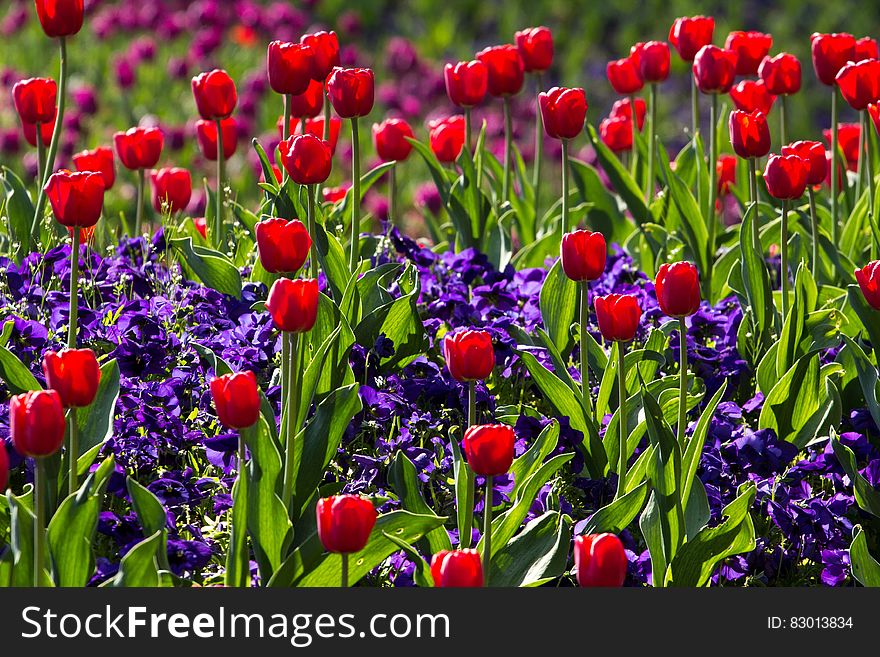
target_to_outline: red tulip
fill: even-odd
[[[642,313],[637,299],[634,295],[608,294],[610,295],[596,297],[594,304],[596,310],[599,329],[605,340],[625,342],[632,340],[635,336]]]
[[[57,221],[64,226],[86,228],[94,226],[100,217],[103,205],[104,185],[102,174],[94,172],[71,172],[67,170],[61,170],[51,175],[44,188]]]
[[[769,127],[765,115],[759,111],[748,113],[737,110],[730,113],[729,121],[729,131],[731,144],[735,153],[745,159],[763,157],[769,153],[771,144]]]
[[[630,95],[642,89],[644,82],[637,62],[632,56],[608,62],[606,69],[606,75],[615,92],[622,95]]]
[[[231,78],[225,70],[215,69],[209,72],[203,72],[192,79],[192,88],[198,111],[203,120],[216,120],[228,118],[235,109],[237,102],[237,93],[235,84]]]
[[[587,102],[584,90],[580,88],[573,88],[554,87],[547,92],[540,92],[539,97],[539,104],[544,127],[548,136],[559,139],[571,139],[578,136],[583,130],[587,109]]]
[[[41,25],[46,35],[52,38],[70,36],[78,33],[82,27],[84,18],[84,0],[35,0],[37,14]]]
[[[9,461],[5,445],[5,441],[0,440],[0,493],[5,493],[8,483]]]
[[[854,61],[857,62],[870,59],[880,59],[880,49],[876,40],[870,37],[864,37],[856,41],[854,51]]]
[[[204,158],[210,161],[216,161],[218,153],[217,132],[217,126],[215,121],[199,120],[196,124],[196,134],[199,147]],[[238,129],[237,121],[232,117],[220,120],[223,140],[223,152],[224,160],[228,160],[237,151]]]
[[[768,192],[774,198],[786,200],[796,199],[803,195],[806,187],[809,170],[809,162],[796,155],[771,155],[765,168],[764,177]]]
[[[860,127],[858,123],[842,123],[838,125],[838,146],[847,162],[847,168],[852,171],[856,171],[858,166],[859,154]],[[831,145],[831,130],[827,129],[823,131],[824,138]]]
[[[872,261],[867,265],[860,269],[855,270],[855,276],[865,299],[871,307],[876,310],[880,310],[880,261]]]
[[[609,118],[624,118],[631,121],[632,113],[631,99],[627,97],[615,101],[609,114]],[[643,130],[647,108],[646,101],[638,96],[635,100],[636,117],[639,131]]]
[[[768,92],[775,95],[790,95],[799,91],[801,86],[801,66],[799,60],[793,55],[786,53],[781,53],[773,57],[766,56],[759,67],[759,75],[765,83]]]
[[[324,548],[329,552],[347,554],[358,552],[366,547],[377,518],[377,512],[369,499],[353,495],[337,495],[320,499],[316,506],[317,525],[319,538]]]
[[[606,242],[602,233],[585,230],[577,230],[563,236],[561,244],[561,265],[564,272],[569,279],[579,282],[597,280],[605,270],[607,251]]]
[[[337,114],[344,119],[365,116],[371,112],[374,102],[374,79],[373,70],[366,68],[347,68],[335,67],[327,81],[327,91],[332,105]]]
[[[876,130],[880,135],[880,104],[876,103],[870,103],[867,109],[868,113]]]
[[[772,35],[754,31],[731,31],[725,43],[725,48],[736,53],[737,57],[736,75],[756,75],[760,64],[771,48],[773,43]]]
[[[280,278],[272,285],[266,302],[266,306],[275,324],[281,331],[299,333],[311,331],[316,319],[319,299],[318,281],[314,279],[301,279],[293,280],[286,278]]]
[[[495,367],[495,354],[491,336],[488,332],[479,330],[466,330],[446,335],[443,342],[443,354],[451,376],[458,381],[466,381],[483,380],[489,377]]]
[[[868,105],[880,99],[880,60],[866,60],[857,63],[851,62],[842,67],[835,80],[844,98],[852,108],[858,111],[866,109]]]
[[[551,67],[554,51],[552,34],[549,28],[541,26],[515,32],[515,43],[524,64],[524,71],[529,72],[543,72]]]
[[[508,472],[514,457],[515,431],[510,425],[495,424],[493,425],[477,425],[471,426],[466,430],[463,441],[464,450],[467,462],[471,470],[479,476],[499,476]]]
[[[322,82],[312,80],[304,93],[291,96],[290,101],[290,108],[291,116],[295,118],[312,117],[318,116],[321,112],[323,107],[324,93],[324,87]]]
[[[487,69],[487,88],[490,95],[497,97],[516,95],[521,89],[524,82],[524,63],[516,46],[507,44],[486,48],[480,51],[476,56],[478,60],[484,63]]]
[[[192,191],[192,182],[189,170],[175,167],[173,168],[164,168],[151,172],[152,192],[153,190],[152,201],[154,209],[160,214],[163,210],[163,205],[167,207],[168,212],[172,213],[185,210],[190,202]]]
[[[282,165],[295,183],[302,185],[318,184],[324,182],[330,175],[332,163],[332,155],[330,145],[317,137],[310,135],[296,135],[280,142],[279,147],[279,154]]]
[[[303,35],[300,40],[300,44],[307,45],[311,50],[311,74],[313,81],[324,82],[335,67],[340,63],[338,38],[335,32],[320,31],[315,33]]]
[[[731,185],[735,184],[736,180],[737,162],[737,158],[731,155],[723,154],[719,156],[716,166],[717,172],[718,195],[721,196],[729,192]]]
[[[373,124],[373,136],[376,150],[379,158],[386,162],[397,161],[403,161],[407,159],[412,149],[412,145],[407,139],[415,139],[413,131],[409,124],[403,119],[394,118],[388,119],[379,124]]]
[[[105,191],[111,189],[115,182],[115,175],[114,158],[112,149],[105,147],[98,147],[93,150],[85,150],[73,155],[72,160],[78,171],[95,171],[101,173],[104,183]]]
[[[270,218],[257,223],[255,230],[260,261],[264,269],[271,273],[294,273],[302,267],[308,255],[312,242],[310,235],[302,222],[296,219],[288,220],[281,218]]]
[[[61,399],[62,405],[67,408],[88,406],[94,401],[100,380],[100,369],[94,353],[91,349],[64,349],[59,352],[49,351],[45,353],[43,360],[43,369],[46,379],[47,387],[57,391]]]
[[[237,373],[228,374],[214,378],[210,383],[210,388],[214,404],[219,420],[224,426],[234,429],[244,429],[252,426],[258,421],[261,407],[261,399],[259,393],[255,374],[251,370]]]
[[[53,135],[57,115],[56,111],[56,116],[49,122],[40,124],[40,139],[43,146],[49,146]],[[33,147],[37,147],[37,135],[36,124],[22,122],[22,127],[25,140]]]
[[[621,152],[630,150],[632,147],[632,122],[630,118],[622,116],[610,117],[602,120],[599,127],[600,137],[603,143],[614,152]]]
[[[330,203],[337,203],[343,199],[350,188],[349,184],[344,184],[336,187],[323,187],[322,191],[323,201]]]
[[[662,82],[668,78],[670,67],[670,51],[667,42],[650,41],[636,44],[632,47],[630,57],[635,59],[643,80],[650,83]]]
[[[677,18],[671,27],[668,40],[678,52],[683,61],[691,62],[702,47],[711,44],[715,27],[714,18],[703,16]]]
[[[488,69],[482,61],[474,60],[460,62],[454,64],[447,63],[444,69],[444,77],[447,94],[451,102],[460,107],[471,107],[480,103],[485,97],[488,87]]]
[[[696,83],[700,91],[707,94],[714,93],[726,93],[732,88],[736,73],[736,54],[731,51],[720,48],[713,45],[707,45],[700,49],[694,59],[693,72]]]
[[[30,78],[16,83],[13,87],[13,100],[15,109],[23,123],[46,123],[53,122],[57,111],[56,104],[57,86],[54,80],[46,78]]]
[[[276,93],[295,95],[305,93],[312,81],[311,74],[311,48],[305,45],[277,40],[269,43],[267,57],[267,66],[269,85]]]
[[[10,404],[10,431],[16,451],[21,455],[28,457],[43,457],[51,455],[59,450],[64,441],[66,424],[60,394],[55,390],[31,391],[12,397]]]
[[[207,223],[205,217],[200,217],[193,219],[194,226],[197,231],[203,238],[207,239]]]
[[[430,568],[435,587],[483,587],[484,583],[481,555],[476,549],[461,549],[459,550],[441,550],[433,555]]]
[[[305,133],[302,132],[302,126],[300,122],[296,122],[296,127],[291,131],[291,135],[309,134],[323,140],[324,128],[324,117],[317,117],[306,120]],[[342,126],[342,120],[334,115],[330,120],[329,142],[331,154],[335,154]]]
[[[625,580],[628,563],[622,543],[616,535],[608,533],[576,536],[574,544],[574,558],[578,584],[582,587],[621,587]]]
[[[699,308],[701,299],[699,277],[696,266],[688,262],[677,262],[671,264],[665,263],[660,266],[655,281],[655,292],[658,303],[663,313],[669,316],[678,318],[693,315]]]
[[[463,148],[465,140],[465,118],[459,115],[428,121],[429,137],[429,142],[432,151],[439,161],[445,163],[450,163],[455,161]]]
[[[828,165],[824,146],[820,142],[814,141],[798,141],[789,145],[783,146],[781,150],[782,155],[795,155],[801,157],[808,165],[807,184],[812,186],[821,185],[824,181],[828,174]]]
[[[767,87],[763,80],[759,79],[757,80],[743,80],[732,87],[729,93],[730,97],[737,109],[749,113],[759,111],[765,115],[768,115],[777,97],[767,91]]]
[[[830,86],[834,85],[836,76],[842,67],[849,61],[854,59],[856,42],[854,37],[850,34],[844,33],[824,34],[814,33],[811,37],[811,51],[813,66],[819,80],[824,84]]]
[[[160,158],[164,142],[163,132],[157,128],[134,127],[125,132],[118,132],[114,134],[114,145],[118,156],[123,166],[130,170],[148,169],[154,167]]]

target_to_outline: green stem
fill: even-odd
[[[283,477],[282,500],[287,508],[291,511],[293,493],[294,473],[294,442],[296,434],[295,427],[297,411],[299,403],[298,374],[296,365],[298,349],[299,334],[291,332],[284,332],[284,338],[290,341],[289,352],[290,360],[288,386],[288,397],[283,424],[285,425],[285,460]]]
[[[341,553],[341,566],[340,570],[341,576],[341,587],[346,589],[349,585],[349,553]]]
[[[472,151],[471,126],[471,108],[468,107],[464,108],[465,128],[465,145],[469,153],[473,152]]]
[[[857,175],[856,198],[857,202],[861,197],[863,189],[864,167],[865,138],[866,132],[865,112],[861,112],[859,119],[860,128],[858,150],[859,156],[857,166]]]
[[[784,145],[787,144],[786,115],[787,113],[787,95],[783,93],[780,97],[780,143]]]
[[[222,122],[218,120],[216,121],[217,139],[217,179],[216,202],[216,212],[215,223],[218,228],[218,235],[223,234],[223,242],[218,241],[218,245],[226,242],[226,228],[225,223],[223,198],[224,190],[225,168],[224,145],[223,141]]]
[[[709,257],[706,275],[707,281],[707,289],[711,289],[712,269],[715,251],[717,218],[715,209],[717,194],[717,170],[718,148],[717,132],[718,94],[712,94],[710,108],[709,143],[710,154],[709,167],[709,198],[708,211],[706,215],[708,224],[707,229],[708,235],[707,239]]]
[[[818,220],[816,211],[815,194],[811,186],[807,186],[810,210],[812,237],[812,274],[814,281],[818,283],[819,245],[819,231]]]
[[[358,117],[351,118],[352,138],[352,232],[350,250],[350,271],[353,272],[357,269],[360,258],[359,250],[360,230],[360,207],[361,203],[360,186],[360,159],[359,155],[360,151],[358,127]]]
[[[287,339],[286,334],[282,333],[281,375],[280,383],[281,393],[281,411],[282,419],[286,411],[288,395],[290,389],[289,382],[289,369],[291,365],[290,346],[289,340]]]
[[[581,381],[583,405],[586,410],[588,418],[593,419],[589,371],[589,362],[588,335],[587,331],[589,316],[589,307],[588,303],[589,285],[588,281],[582,281],[581,286],[580,327],[580,357]]]
[[[76,344],[78,324],[78,287],[79,265],[80,229],[78,226],[74,226],[72,230],[71,265],[69,299],[69,316],[68,337],[67,346],[72,349],[76,348]]]
[[[618,361],[617,366],[619,394],[619,446],[618,481],[616,499],[621,498],[625,493],[625,483],[627,467],[627,440],[628,436],[626,412],[626,392],[625,361],[624,357],[625,353],[625,342],[617,342]]]
[[[397,163],[389,169],[389,199],[388,222],[390,226],[397,222],[397,192],[396,175]]]
[[[748,158],[750,201],[750,206],[755,208],[752,223],[752,232],[753,242],[756,248],[761,252],[761,246],[759,230],[758,211],[758,200],[757,171],[756,158]]]
[[[701,172],[704,155],[698,148],[698,142],[697,138],[700,130],[699,93],[696,84],[695,76],[691,75],[691,93],[692,115],[692,135],[696,168],[696,187],[698,207],[702,207],[702,195]]]
[[[34,587],[38,588],[43,585],[43,578],[45,549],[46,511],[45,507],[46,503],[45,495],[46,491],[46,475],[44,459],[37,457],[35,463],[33,497],[35,519],[34,526],[34,557],[33,561],[34,567],[33,577]]]
[[[36,128],[37,170],[35,180],[38,186],[43,182],[43,174],[45,163],[45,146],[42,139],[41,123],[37,121]]]
[[[682,449],[684,449],[685,439],[685,433],[687,422],[687,330],[685,317],[679,317],[680,344],[680,364],[679,387],[679,406],[678,429],[678,442]]]
[[[782,297],[782,319],[784,323],[788,313],[788,290],[789,286],[788,263],[788,223],[789,201],[784,199],[782,205],[780,246],[781,250],[781,268],[780,273]]]
[[[834,85],[832,88],[831,115],[832,150],[831,165],[831,202],[832,224],[832,243],[838,245],[839,218],[838,201],[838,118],[837,89]]]
[[[560,236],[569,229],[569,139],[561,139],[562,153],[562,203],[560,221]]]
[[[503,111],[505,131],[505,138],[504,159],[502,189],[502,202],[508,200],[510,187],[510,162],[512,154],[512,123],[510,103],[510,99],[507,95],[503,97]]]
[[[656,131],[657,84],[652,82],[649,87],[650,117],[648,147],[648,170],[645,191],[645,201],[648,205],[652,199],[654,188],[655,147]]]
[[[316,185],[307,185],[307,192],[308,205],[307,212],[308,230],[311,237],[310,256],[310,269],[311,277],[317,280],[319,271],[319,266],[316,242],[316,207],[315,203]]]
[[[324,95],[323,114],[324,123],[323,126],[323,140],[329,142],[331,130],[330,132],[331,107],[328,93],[325,91]]]
[[[638,147],[638,135],[639,133],[637,112],[635,95],[630,95],[631,120],[632,142],[632,150],[631,148],[632,158],[630,164],[632,177],[636,180],[637,176],[639,154]]]
[[[468,381],[468,397],[467,428],[477,424],[475,381]],[[459,544],[460,548],[469,548],[471,544],[471,535],[462,535],[460,532],[459,539]],[[472,475],[469,477],[470,485],[469,499],[473,500],[474,496],[474,479]],[[467,525],[473,527],[473,509],[469,508],[467,511],[470,516],[470,521]],[[470,467],[466,465],[463,467]]]
[[[491,538],[492,532],[491,528],[492,516],[493,480],[492,476],[485,477],[485,486],[484,509],[483,518],[484,522],[483,529],[483,550],[482,561],[484,582],[484,586],[489,586],[489,578],[491,555]]]
[[[291,94],[283,94],[283,116],[282,137],[283,141],[288,139],[290,135],[291,109]],[[286,183],[289,175],[286,169],[282,168],[282,184]]]
[[[145,169],[139,169],[137,175],[136,211],[135,226],[135,237],[140,237],[142,233],[143,210],[145,191]]]
[[[542,75],[538,72],[535,77],[536,81],[536,95],[535,99],[536,107],[535,140],[534,170],[533,177],[534,205],[534,214],[537,222],[539,212],[539,199],[540,185],[543,163],[544,137],[543,117],[540,108],[539,94],[542,88]]]
[[[78,469],[79,443],[77,415],[77,407],[71,407],[69,413],[69,437],[68,450],[69,472],[68,491],[69,495],[73,495],[78,489]]]
[[[875,217],[874,205],[875,187],[875,183],[873,165],[873,151],[871,133],[871,122],[868,116],[867,110],[863,110],[862,114],[865,147],[864,153],[865,157],[865,170],[868,186],[869,196],[868,205],[872,221]]]
[[[60,72],[58,86],[58,109],[55,124],[47,158],[44,167],[42,181],[39,186],[37,201],[33,218],[31,234],[37,234],[37,228],[42,218],[47,198],[44,189],[45,185],[53,171],[60,141],[66,104],[67,68],[66,38],[62,36],[59,40],[60,60]],[[37,142],[41,143],[41,138],[38,130],[37,135]]]

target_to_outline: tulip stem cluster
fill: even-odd
[[[580,329],[580,351],[581,383],[583,404],[587,414],[588,418],[592,419],[593,415],[591,396],[589,367],[588,332],[589,310],[589,283],[584,280],[581,284]]]
[[[509,97],[505,96],[503,100],[503,109],[505,137],[502,190],[502,202],[506,201],[509,197],[510,181],[510,174],[512,151],[512,123],[510,101]]]
[[[625,346],[625,342],[619,341],[617,345],[617,354],[618,358],[617,367],[619,395],[619,406],[618,410],[619,424],[619,449],[617,499],[621,498],[626,492],[625,484],[627,465],[627,445],[628,431],[627,426],[626,403]]]
[[[353,117],[351,121],[352,143],[352,214],[350,256],[350,271],[355,272],[359,264],[360,220],[360,205],[361,201],[360,186],[360,150],[358,124],[358,117]]]
[[[493,495],[493,476],[486,476],[485,481],[484,511],[483,516],[484,523],[483,528],[483,552],[482,559],[484,582],[485,587],[489,585],[489,581],[491,554],[491,539],[492,531],[491,527],[492,519]]]

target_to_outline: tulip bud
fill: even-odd
[[[864,297],[868,304],[876,310],[880,310],[880,261],[873,261],[859,269],[855,270],[855,276]]]
[[[616,92],[622,95],[630,95],[642,89],[644,82],[637,62],[632,56],[608,62],[606,69],[606,73],[609,81]]]
[[[599,328],[602,335],[606,340],[613,341],[627,342],[635,338],[642,312],[637,299],[634,295],[608,294],[610,295],[597,297],[594,302]]]
[[[574,555],[576,575],[579,586],[584,587],[621,587],[625,579],[628,563],[622,543],[616,535],[608,533],[576,536],[574,544]]]
[[[198,146],[204,158],[210,161],[216,161],[218,152],[217,126],[216,121],[200,120],[195,123]],[[238,124],[234,117],[230,117],[220,121],[223,140],[223,152],[224,160],[228,160],[237,151],[238,131]]]
[[[669,75],[671,59],[669,47],[666,42],[654,41],[636,44],[632,47],[630,57],[635,59],[639,68],[641,77],[647,82],[654,83],[661,82],[667,79]]]
[[[772,35],[754,31],[733,31],[729,33],[724,48],[735,53],[737,57],[736,70],[736,75],[756,75],[761,62],[768,53],[773,43]]]
[[[306,228],[301,221],[294,219],[290,221],[280,218],[271,218],[257,223],[255,229],[260,261],[264,269],[271,273],[294,273],[302,267],[309,253],[312,241]]]
[[[510,96],[519,93],[523,85],[525,66],[516,45],[505,44],[486,48],[476,54],[478,60],[484,63],[487,69],[487,86],[489,94],[495,97]]]
[[[78,171],[84,172],[89,171],[100,172],[104,181],[105,191],[111,189],[115,182],[115,172],[113,151],[109,148],[105,147],[98,147],[93,150],[84,150],[72,156],[73,162]]]
[[[781,53],[773,57],[765,57],[759,68],[759,75],[766,85],[767,91],[775,95],[790,95],[799,91],[801,86],[801,66],[799,60],[793,55],[786,53]]]
[[[447,94],[451,102],[460,107],[472,107],[482,102],[487,92],[488,86],[488,69],[482,61],[474,60],[453,64],[446,64],[444,71],[444,77]]]
[[[365,116],[371,112],[374,102],[374,75],[372,69],[364,68],[347,68],[335,67],[327,81],[327,91],[332,105],[337,114],[344,119]]]
[[[123,132],[114,133],[114,145],[118,156],[123,166],[130,170],[137,170],[153,168],[157,164],[161,154],[164,142],[163,132],[157,128],[149,128],[135,127]]]
[[[717,93],[726,93],[732,88],[736,73],[736,54],[730,51],[719,48],[713,45],[707,45],[700,49],[694,59],[693,72],[697,86],[701,92],[706,94]]]
[[[619,116],[610,116],[600,122],[599,131],[602,142],[609,148],[616,153],[627,151],[632,148],[632,119],[621,115]]]
[[[759,111],[767,117],[777,97],[768,92],[766,85],[762,79],[757,80],[743,80],[732,87],[729,93],[731,99],[738,110],[748,113]]]
[[[220,422],[227,427],[234,429],[244,429],[252,426],[258,421],[260,412],[261,402],[255,375],[251,370],[237,373],[228,374],[214,378],[210,384],[210,388],[215,408]]]
[[[48,387],[57,391],[65,408],[89,406],[95,400],[100,380],[100,369],[94,353],[91,349],[64,349],[59,352],[49,351],[43,357],[43,369]]]
[[[789,145],[783,146],[781,150],[782,155],[795,155],[801,157],[808,165],[807,184],[813,186],[822,184],[828,174],[827,168],[828,168],[824,146],[820,142],[812,141],[798,141]]]
[[[731,144],[735,153],[745,159],[763,157],[769,153],[771,144],[769,128],[765,115],[759,111],[748,113],[737,110],[730,113],[729,121],[729,131]]]
[[[514,457],[515,432],[513,428],[507,425],[496,424],[494,425],[477,425],[471,426],[466,430],[463,441],[464,451],[468,465],[475,474],[486,477],[506,474],[509,470]]]
[[[46,35],[51,38],[65,37],[77,34],[82,27],[84,18],[84,0],[35,0],[37,14],[41,25]]]
[[[193,224],[195,228],[202,238],[207,239],[207,223],[205,217],[199,217],[193,219]]]
[[[854,37],[850,34],[845,33],[825,34],[814,33],[811,37],[811,51],[813,66],[817,76],[822,83],[829,86],[834,85],[837,74],[844,65],[855,58],[855,50],[856,42]]]
[[[13,100],[15,109],[23,123],[44,123],[53,122],[57,111],[56,102],[57,86],[54,80],[46,78],[32,78],[19,81],[13,87]]]
[[[548,28],[541,26],[515,32],[515,43],[524,64],[524,71],[529,72],[543,72],[550,68],[553,60],[554,49],[552,33]]]
[[[717,163],[717,175],[718,195],[721,196],[728,193],[731,185],[735,184],[736,180],[737,162],[737,158],[731,155],[723,154],[719,156]]]
[[[451,376],[458,381],[467,381],[482,380],[489,377],[495,365],[495,353],[490,334],[486,331],[474,330],[466,330],[446,335],[443,342],[444,357]]]
[[[51,175],[44,188],[45,192],[57,221],[64,226],[88,228],[96,224],[101,215],[104,193],[104,182],[101,174],[94,172],[73,172],[61,170]]]
[[[455,161],[461,152],[465,141],[465,118],[459,115],[432,120],[428,122],[430,148],[439,161],[443,163],[450,163]]]
[[[28,391],[13,397],[10,402],[10,431],[16,451],[26,457],[44,457],[54,454],[63,445],[66,424],[60,394],[55,390]]]
[[[302,118],[310,118],[318,116],[321,112],[323,107],[324,93],[324,87],[322,82],[318,82],[313,79],[309,84],[306,90],[300,94],[292,95],[290,99],[290,110],[291,116],[297,119]]]
[[[870,37],[864,37],[857,40],[855,44],[853,60],[857,62],[873,59],[880,59],[880,49],[876,40]]]
[[[325,550],[335,553],[349,554],[361,551],[366,547],[377,518],[377,513],[371,501],[368,499],[353,495],[338,495],[320,499],[316,506],[317,525],[319,538]]]
[[[462,549],[460,550],[442,550],[434,554],[432,558],[430,568],[435,587],[482,587],[484,583],[482,564],[480,553],[473,549]]]
[[[842,152],[847,163],[847,168],[851,171],[857,171],[860,152],[860,135],[861,131],[859,123],[840,123],[837,130],[838,144],[838,148]],[[832,142],[832,137],[831,130],[827,129],[822,132],[824,137],[829,146]]]
[[[547,92],[540,92],[539,97],[539,104],[544,128],[548,136],[559,139],[571,139],[576,137],[583,131],[587,108],[587,102],[584,90],[580,88],[573,89],[558,87],[554,87]]]
[[[279,147],[279,154],[282,165],[295,183],[302,185],[318,184],[324,182],[330,175],[332,164],[332,157],[330,145],[326,142],[312,135],[296,135],[280,142]]]
[[[677,262],[671,264],[665,263],[659,268],[655,282],[655,292],[658,303],[663,313],[669,316],[678,318],[692,315],[698,311],[701,299],[699,277],[696,267],[688,262]]]
[[[835,80],[844,98],[852,108],[858,111],[865,110],[872,103],[880,99],[880,60],[866,60],[858,63],[851,62],[842,67]]]
[[[295,95],[305,93],[311,81],[311,48],[305,45],[277,40],[269,43],[267,57],[267,68],[269,85],[277,94],[288,94]]]
[[[237,102],[237,91],[233,81],[225,70],[215,69],[209,72],[203,72],[192,79],[192,90],[199,113],[204,120],[218,120],[228,118],[235,109]]]
[[[767,186],[768,193],[775,198],[785,200],[798,199],[805,191],[809,169],[809,162],[796,155],[771,155],[767,163],[764,174],[764,179]]]
[[[406,138],[415,139],[412,129],[406,121],[394,118],[386,120],[379,124],[374,124],[372,128],[375,146],[378,155],[384,162],[403,161],[407,159],[412,149],[412,145]]]
[[[300,43],[309,47],[311,52],[310,62],[311,66],[311,75],[313,80],[323,83],[334,68],[339,65],[340,60],[338,39],[335,32],[320,31],[315,33],[303,35],[300,39]]]
[[[569,279],[579,282],[597,280],[602,274],[605,268],[607,252],[606,242],[602,233],[583,230],[577,230],[563,236],[561,244],[561,262],[563,271]]]
[[[293,280],[285,278],[280,278],[272,285],[265,305],[269,311],[276,326],[280,331],[299,333],[307,332],[311,330],[316,320],[319,296],[318,282],[314,279],[301,279]]]
[[[622,118],[631,121],[633,113],[632,110],[632,103],[630,97],[625,97],[615,101],[609,114],[609,118]],[[643,129],[647,110],[647,105],[645,99],[639,97],[635,99],[636,118],[639,132]],[[632,132],[630,127],[630,133]]]
[[[668,39],[684,61],[691,62],[702,47],[711,44],[715,27],[714,18],[703,16],[677,18],[671,27]]]

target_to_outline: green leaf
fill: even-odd
[[[685,447],[682,460],[681,498],[685,503],[686,508],[691,498],[691,489],[694,483],[698,481],[697,475],[700,459],[708,432],[717,407],[726,392],[727,381],[725,381],[709,402],[704,409],[692,434]]]
[[[872,308],[866,301],[858,285],[847,285],[847,303],[855,312],[862,324],[869,340],[876,353],[880,346],[880,313]]]
[[[475,491],[474,486],[474,475],[463,458],[457,440],[453,437],[450,442],[453,454],[453,468],[456,504],[457,525],[459,530],[460,541],[461,547],[470,547],[473,525],[473,512]]]
[[[247,587],[250,582],[249,552],[247,539],[248,493],[248,477],[238,476],[233,484],[232,493],[233,505],[230,515],[229,525],[230,529],[229,545],[227,549],[224,583],[227,587]]]
[[[337,238],[326,231],[324,227],[316,222],[315,229],[314,243],[318,253],[318,259],[321,266],[321,270],[325,273],[333,298],[341,300],[351,274],[344,249]]]
[[[110,476],[114,471],[114,460],[112,456],[104,461],[98,469],[88,477],[76,493],[67,497],[58,508],[48,525],[48,546],[53,562],[56,582],[59,587],[84,587],[94,571],[95,561],[93,546],[103,496]]]
[[[565,572],[571,541],[571,524],[569,519],[555,511],[549,511],[526,524],[521,533],[516,536],[499,551],[493,553],[489,580],[490,586],[501,587],[522,587],[533,586],[561,576]]]
[[[710,244],[707,228],[707,223],[693,195],[681,178],[671,170],[665,149],[659,147],[655,150],[659,155],[658,159],[666,180],[671,197],[679,213],[681,220],[682,233],[689,247],[700,272],[710,272],[710,258],[714,258],[714,245]]]
[[[878,373],[876,368],[859,345],[846,336],[842,336],[844,343],[844,350],[852,359],[864,400],[875,424],[880,427],[880,399],[878,399]]]
[[[647,481],[642,481],[639,485],[614,501],[598,510],[576,525],[575,530],[576,535],[585,535],[608,532],[618,534],[629,526],[642,510],[650,492]]]
[[[2,170],[2,179],[5,190],[5,211],[9,224],[9,238],[16,246],[13,255],[13,260],[19,265],[25,256],[33,250],[35,243],[34,229],[38,230],[38,226],[33,226],[35,209],[26,187],[19,177],[10,169],[4,166]]]
[[[35,520],[31,505],[31,494],[16,497],[11,490],[6,490],[6,498],[10,513],[10,545],[13,559],[12,574],[12,587],[32,587],[34,583],[33,573],[34,569],[34,526]],[[44,569],[43,582],[45,586],[54,586],[53,581]],[[44,564],[49,562],[44,558]]]
[[[620,162],[618,158],[599,138],[593,125],[587,125],[587,134],[596,153],[599,163],[611,182],[611,186],[623,199],[637,224],[643,224],[651,219],[650,211],[644,201],[644,194],[636,182]]]
[[[429,515],[434,512],[425,501],[422,495],[415,466],[409,458],[401,451],[396,454],[389,468],[387,476],[390,484],[400,499],[403,508],[414,513],[425,515]],[[426,538],[431,554],[444,550],[452,550],[452,545],[447,532],[445,528],[441,527],[428,533]]]
[[[218,251],[199,246],[194,246],[191,237],[184,237],[170,240],[170,245],[182,254],[188,266],[204,285],[225,294],[240,298],[242,290],[242,282],[240,272],[227,257]]]
[[[855,456],[851,449],[840,442],[836,436],[832,436],[831,443],[835,456],[852,483],[855,498],[860,508],[876,517],[880,518],[880,491],[877,491],[859,471]]]
[[[864,586],[869,587],[880,587],[880,563],[870,554],[864,532],[859,524],[853,528],[854,535],[849,551],[853,577]]]
[[[559,422],[554,419],[543,429],[526,452],[513,461],[509,473],[514,482],[514,491],[530,477],[543,463],[548,456],[555,450],[558,445],[560,430]]]
[[[776,320],[776,312],[770,287],[769,273],[761,250],[753,242],[752,225],[757,219],[755,208],[750,208],[746,213],[740,227],[741,276],[747,303],[747,313],[754,326],[754,334],[751,341],[754,345],[754,351],[759,357],[770,345],[770,332]],[[757,363],[758,357],[751,361]]]
[[[112,436],[116,403],[118,399],[120,390],[120,371],[116,359],[112,359],[104,364],[100,369],[101,375],[96,397],[90,406],[83,408],[77,409],[77,420],[79,431],[79,442],[80,456],[96,446],[102,444]]]
[[[9,349],[5,347],[0,347],[0,377],[5,383],[11,394],[15,395],[30,391],[41,390],[40,384],[27,368]]]
[[[570,165],[574,184],[582,202],[590,202],[591,205],[587,211],[585,223],[606,236],[608,243],[624,243],[634,230],[633,222],[621,212],[617,199],[613,195],[607,188],[598,171],[590,165],[575,158],[570,158]]]
[[[413,579],[417,587],[426,588],[430,588],[434,587],[434,582],[430,570],[430,566],[416,549],[408,543],[385,531],[382,536],[396,545],[405,552],[414,565]]]
[[[569,354],[573,343],[571,329],[577,312],[579,295],[578,284],[567,277],[562,268],[561,259],[558,259],[550,269],[541,288],[539,303],[544,326],[553,343],[561,354]]]
[[[118,588],[124,587],[129,588],[154,588],[167,584],[167,577],[160,572],[156,556],[158,547],[161,542],[161,532],[157,532],[137,544],[122,558],[117,575],[106,584],[111,587]]]

